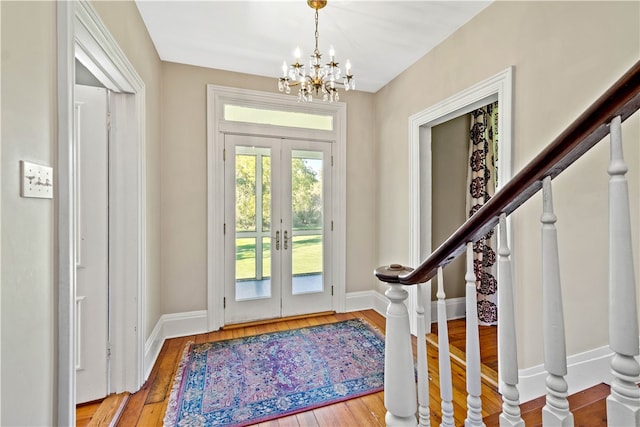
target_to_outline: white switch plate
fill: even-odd
[[[20,161],[21,177],[21,197],[40,198],[53,198],[53,183],[52,168],[50,167],[36,164],[25,161]]]

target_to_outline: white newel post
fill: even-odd
[[[465,420],[465,427],[484,426],[482,419],[481,383],[480,349],[479,338],[477,308],[476,283],[476,276],[474,271],[473,256],[473,242],[467,243],[466,258],[466,272],[465,276],[466,286],[466,365],[467,409],[467,416]]]
[[[386,313],[384,392],[385,406],[387,410],[385,421],[387,426],[417,426],[416,414],[417,409],[416,386],[408,311],[404,303],[409,293],[398,283],[387,283],[391,287],[384,293],[390,301]],[[406,274],[412,270],[397,264],[393,264],[387,267],[380,267],[375,271],[386,276]]]
[[[418,425],[422,427],[430,427],[430,408],[428,366],[426,338],[426,329],[427,325],[431,325],[431,282],[418,285],[418,299],[416,311],[417,319],[417,351],[418,399]]]
[[[640,426],[640,391],[637,385],[639,381],[640,367],[634,356],[639,355],[639,340],[634,271],[629,210],[628,187],[626,177],[627,167],[623,158],[621,131],[621,117],[615,117],[610,126],[611,145],[610,149],[611,157],[608,172],[610,176],[609,185],[609,321],[610,347],[614,353],[611,362],[611,370],[613,377],[611,384],[611,393],[607,400],[607,410],[608,426]]]
[[[542,410],[543,426],[574,426],[573,415],[569,410],[568,395],[568,388],[565,377],[567,373],[566,350],[560,277],[557,235],[555,224],[557,218],[553,211],[551,184],[551,177],[546,177],[543,181],[543,212],[541,217],[542,229],[542,273],[544,354],[545,368],[548,373],[546,380],[546,403]]]
[[[454,427],[454,410],[452,400],[452,379],[447,320],[446,306],[443,276],[443,269],[439,266],[437,274],[438,281],[437,300],[438,337],[439,369],[441,404],[442,419],[441,426],[448,427]]]
[[[499,221],[498,275],[498,324],[499,369],[502,382],[502,412],[500,416],[500,427],[525,427],[524,421],[521,416],[518,387],[518,374],[517,351],[513,289],[512,271],[506,226],[506,216],[502,214]]]

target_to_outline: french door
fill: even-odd
[[[331,221],[329,217],[331,196],[331,143],[278,138],[232,135],[225,136],[225,323],[235,323],[332,310],[332,287],[330,281]]]

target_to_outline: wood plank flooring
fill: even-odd
[[[221,340],[335,322],[352,318],[362,318],[383,332],[385,331],[385,318],[372,310],[286,320],[262,324],[253,324],[199,335],[170,339],[165,342],[148,380],[140,391],[130,396],[117,424],[119,426],[161,426],[168,401],[173,379],[185,345],[189,341],[204,342]],[[263,427],[385,426],[384,391],[256,425]],[[480,327],[481,356],[484,372],[489,373],[483,377],[482,392],[483,417],[487,426],[498,425],[498,417],[501,410],[501,399],[491,378],[493,369],[497,369],[497,336],[495,327]],[[464,364],[465,330],[464,318],[448,322],[452,355],[452,382],[454,390],[454,416],[456,425],[463,425],[466,414],[466,372]],[[609,388],[603,385],[571,397],[571,407],[576,419],[576,425],[603,425],[600,420],[605,420],[603,399]],[[441,421],[437,351],[437,338],[427,339],[430,388],[431,425],[439,425]],[[521,405],[523,416],[528,425],[540,425],[544,397]],[[77,426],[87,426],[97,408],[95,404],[77,407]],[[434,324],[432,332],[436,333],[438,328]],[[598,424],[591,424],[589,420],[597,420]],[[416,340],[414,336],[414,356]]]
[[[164,345],[148,380],[140,391],[130,396],[128,405],[124,410],[117,426],[158,426],[162,424],[174,376],[185,345],[188,341],[203,342],[215,341],[322,324],[355,318],[363,318],[383,332],[385,328],[385,319],[372,310],[357,312],[336,314],[270,323],[223,330],[209,333],[167,340]],[[385,426],[384,419],[386,412],[384,405],[383,392],[374,394],[263,423],[256,425],[260,427],[331,426]]]

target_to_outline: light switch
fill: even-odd
[[[52,168],[47,166],[40,165],[24,161],[20,161],[21,177],[21,197],[40,198],[53,198],[53,183]]]

